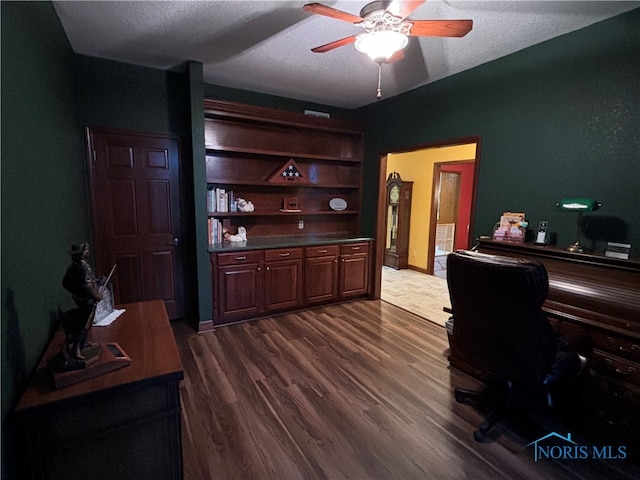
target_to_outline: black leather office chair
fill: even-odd
[[[495,408],[474,433],[476,441],[486,441],[488,432],[509,408],[519,406],[553,406],[553,386],[562,379],[578,375],[583,362],[576,352],[564,351],[562,342],[557,336],[541,308],[548,292],[548,279],[546,270],[541,263],[468,251],[457,251],[447,257],[447,278],[453,314],[453,333],[451,341],[451,356],[479,371],[488,387],[484,393],[455,388],[455,398],[459,403],[489,399]]]

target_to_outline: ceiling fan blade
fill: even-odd
[[[355,24],[364,21],[361,17],[353,15],[349,13],[339,10],[317,3],[311,3],[303,6],[303,10],[312,13],[322,15],[344,21]]]
[[[429,36],[452,37],[464,37],[472,28],[473,24],[473,20],[415,20],[417,21],[409,20],[412,25],[410,32],[410,36]]]
[[[351,35],[351,36],[340,39],[318,47],[313,48],[311,52],[318,53],[324,53],[326,52],[342,46],[347,45],[354,42],[356,38],[356,35]]]
[[[425,3],[426,0],[393,0],[386,10],[388,12],[392,15],[399,18],[403,19],[407,17],[416,9],[420,6]]]

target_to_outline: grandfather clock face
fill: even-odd
[[[389,202],[392,203],[398,203],[400,198],[400,189],[398,185],[396,184],[392,184],[389,190]]]

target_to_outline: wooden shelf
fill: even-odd
[[[245,217],[268,216],[293,216],[316,215],[358,215],[360,211],[352,210],[347,210],[337,211],[330,210],[326,211],[311,211],[289,212],[274,211],[266,212],[208,212],[209,217],[225,218],[226,217]]]
[[[330,162],[362,163],[362,158],[348,158],[337,156],[330,156],[319,154],[313,154],[297,152],[292,152],[289,150],[276,150],[266,151],[260,148],[245,148],[234,146],[231,147],[220,145],[205,144],[205,149],[207,154],[229,153],[233,153],[257,155],[265,155],[287,157],[294,157],[297,159],[305,159]]]
[[[239,227],[244,227],[249,238],[273,236],[359,234],[362,205],[362,163],[364,156],[364,133],[361,126],[352,122],[308,116],[298,113],[219,101],[205,100],[206,181],[210,190],[216,189],[225,190],[228,202],[241,198],[254,204],[257,210],[252,212],[211,212],[207,214],[211,236],[218,238],[222,228],[234,235]],[[335,197],[344,199],[350,209],[341,211],[329,210],[329,203]],[[279,211],[293,196],[302,211],[296,212]],[[279,176],[293,165],[296,171],[296,180],[282,181]]]
[[[359,163],[364,158],[363,132],[357,125],[327,120],[319,122],[304,115],[289,112],[243,106],[244,111],[242,116],[238,116],[232,111],[237,105],[227,103],[221,106],[228,107],[229,111],[218,110],[213,113],[205,108],[205,148],[212,151],[246,154],[261,154],[275,156],[290,156],[296,158],[348,161]],[[290,121],[295,116],[296,121]]]
[[[269,124],[283,125],[295,128],[319,130],[342,133],[362,134],[361,127],[353,122],[343,120],[310,116],[282,110],[211,99],[204,99],[204,106],[205,117],[218,117],[253,122],[265,122]]]
[[[332,189],[356,189],[360,188],[360,185],[352,184],[353,185],[339,184],[312,184],[314,183],[300,184],[296,183],[286,184],[280,183],[280,184],[263,181],[258,182],[254,181],[240,181],[220,179],[213,182],[208,182],[209,185],[224,186],[253,186],[258,187],[279,188],[279,187],[287,189],[298,188],[309,188]]]

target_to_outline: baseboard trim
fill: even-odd
[[[207,333],[213,331],[214,331],[214,325],[213,320],[209,320],[201,322],[198,325],[198,331],[197,329],[198,334],[203,333]]]
[[[408,265],[408,269],[410,269],[418,272],[424,274],[430,274],[427,269],[425,269],[412,265]]]

